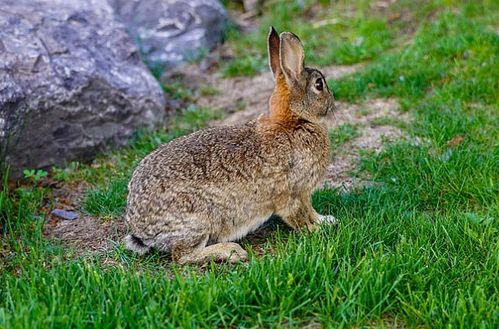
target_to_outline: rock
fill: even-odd
[[[0,159],[10,164],[13,176],[17,178],[24,168],[38,168],[64,164],[68,160],[85,160],[111,145],[124,145],[137,127],[155,127],[163,121],[165,100],[161,88],[141,61],[138,49],[127,34],[125,27],[114,18],[112,8],[105,2],[97,0],[0,0]]]
[[[195,58],[207,50],[212,50],[222,39],[223,32],[227,19],[227,14],[222,5],[216,0],[108,0],[115,10],[117,15],[128,28],[130,33],[140,47],[144,59],[151,68],[168,68],[191,58]]]
[[[51,215],[66,220],[75,220],[79,217],[77,213],[73,211],[68,211],[60,209],[54,209],[53,211],[52,209]]]

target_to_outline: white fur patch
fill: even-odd
[[[324,223],[330,225],[338,225],[339,223],[339,222],[334,216],[330,215],[319,215],[319,223]]]
[[[273,213],[269,213],[269,214],[257,218],[252,221],[246,225],[242,225],[237,227],[234,227],[233,230],[229,236],[220,238],[220,242],[233,241],[239,240],[240,239],[244,237],[249,233],[255,230],[259,227],[266,221],[269,219],[272,214]]]

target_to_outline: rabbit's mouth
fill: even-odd
[[[334,112],[336,112],[337,109],[335,104],[334,101],[335,100],[331,100],[328,104],[326,108],[326,112],[325,115],[328,115]]]
[[[328,113],[336,112],[337,108],[333,99],[330,103],[330,104],[328,108]]]
[[[334,118],[334,115],[337,109],[337,108],[332,100],[325,108],[324,118],[330,119]]]

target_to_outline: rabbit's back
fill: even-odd
[[[262,168],[266,161],[266,154],[264,142],[259,134],[255,133],[257,129],[255,121],[244,125],[236,126],[207,128],[177,139],[163,145],[143,159],[134,173],[131,184],[141,185],[151,180],[155,180],[164,184],[169,182],[181,185],[220,184],[224,185],[228,182],[250,180],[254,179],[254,173],[261,173]]]

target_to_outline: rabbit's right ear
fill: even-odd
[[[269,31],[268,38],[268,47],[269,65],[273,74],[274,79],[276,78],[281,69],[280,62],[280,40],[279,36],[273,26],[271,26]]]
[[[280,39],[280,52],[281,68],[287,81],[288,85],[292,85],[297,82],[299,82],[302,76],[304,69],[304,49],[302,44],[299,38],[295,34],[288,32],[282,32]]]

